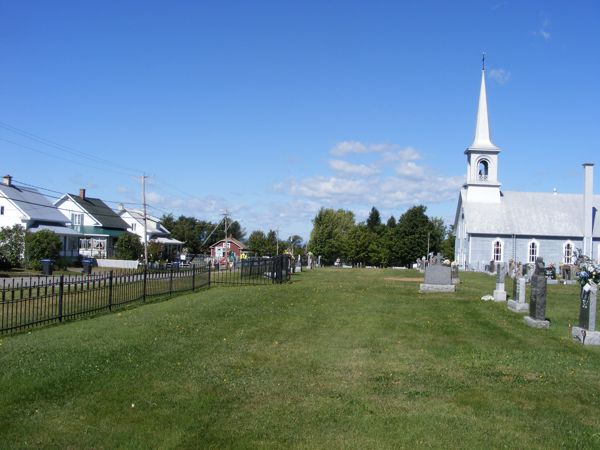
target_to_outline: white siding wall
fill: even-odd
[[[11,227],[16,224],[21,224],[25,229],[27,225],[27,221],[20,210],[13,205],[12,202],[1,196],[0,197],[0,206],[4,206],[4,214],[0,216],[0,227]]]
[[[503,243],[503,254],[502,261],[507,262],[512,258],[519,262],[528,263],[528,258],[529,244],[534,238],[538,244],[538,256],[543,257],[546,265],[553,263],[558,267],[563,261],[564,244],[570,240],[575,249],[581,248],[583,244],[582,238],[566,237],[515,237],[503,235],[498,236],[480,235],[470,235],[470,256],[468,253],[468,260],[469,268],[475,270],[483,270],[493,257],[493,243],[498,237]],[[598,247],[598,241],[596,238],[596,247]],[[469,245],[468,240],[467,243],[467,252]]]
[[[61,203],[57,205],[59,211],[66,217],[68,222],[71,223],[71,217],[72,213],[84,213],[84,220],[82,225],[87,226],[94,226],[99,225],[94,219],[82,210],[78,204],[67,198],[66,200]]]

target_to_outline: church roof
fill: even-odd
[[[572,237],[583,237],[584,233],[583,200],[583,194],[530,193],[526,192],[503,192],[500,204],[464,202],[464,190],[461,194],[467,232],[473,234],[513,235]],[[592,204],[596,209],[600,209],[600,196],[595,195]],[[595,226],[593,237],[600,237],[600,227]]]

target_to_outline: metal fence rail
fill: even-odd
[[[291,258],[286,255],[282,255],[271,258],[250,258],[240,261],[233,265],[214,265],[211,277],[211,284],[234,285],[258,285],[280,283],[290,280],[291,268]]]
[[[1,287],[0,316],[0,334],[18,331],[36,326],[60,322],[115,309],[133,302],[141,302],[150,297],[166,296],[216,285],[224,286],[281,283],[290,279],[289,260],[285,255],[266,260],[262,259],[247,260],[235,267],[217,269],[209,265],[204,267],[174,268],[163,270],[145,270],[123,273],[107,272],[88,275],[45,277],[33,277],[21,279],[3,279]]]

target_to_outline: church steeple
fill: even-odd
[[[498,149],[491,141],[488,114],[487,100],[485,78],[485,67],[483,67],[482,72],[480,92],[479,100],[476,123],[475,134],[473,142],[469,148],[474,149]]]
[[[490,132],[485,77],[485,65],[483,65],[475,131],[475,135],[472,143],[465,151],[467,158],[468,165],[467,172],[466,195],[470,201],[490,203],[499,203],[501,194],[498,179],[498,156],[500,149],[491,142]]]

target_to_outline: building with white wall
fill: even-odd
[[[553,264],[557,267],[562,264],[572,262],[574,252],[578,250],[597,261],[600,253],[600,231],[595,225],[596,212],[600,206],[600,196],[593,196],[593,163],[584,163],[583,194],[570,194],[502,191],[499,179],[499,155],[501,150],[492,143],[489,124],[485,77],[485,70],[482,70],[480,93],[474,140],[464,152],[467,158],[467,179],[460,192],[454,223],[455,239],[455,260],[463,269],[482,270],[492,261],[533,263],[538,256],[543,257],[546,265]]]

